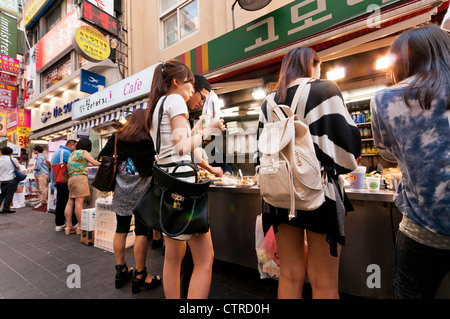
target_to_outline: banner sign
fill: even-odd
[[[90,26],[81,26],[75,31],[73,39],[73,45],[75,49],[81,56],[89,61],[94,62],[100,62],[109,58],[111,51],[108,41],[102,33],[94,28]]]
[[[4,110],[12,110],[16,108],[17,108],[17,86],[14,86],[0,83],[0,108]]]
[[[28,28],[32,27],[34,24],[45,11],[50,7],[53,2],[53,0],[29,0],[25,3],[24,8],[24,12],[23,16],[24,16],[25,27]]]
[[[0,3],[0,9],[12,14],[16,16],[20,15],[19,14],[18,0],[1,0]]]
[[[161,63],[157,63],[119,82],[104,89],[81,100],[73,104],[72,111],[72,119],[75,120],[81,119],[93,114],[134,101],[149,94],[151,88],[155,67]]]
[[[39,93],[38,88],[38,77],[36,71],[36,51],[37,45],[35,45],[25,54],[24,61],[24,102],[26,103],[34,98],[35,94]]]
[[[77,9],[75,8],[70,12],[43,37],[36,45],[36,71],[41,73],[41,69],[50,64],[55,62],[72,48],[72,37],[74,30],[86,23],[79,20],[77,16]]]
[[[18,74],[19,74],[20,70],[20,61],[17,59],[0,54],[0,70],[2,70],[13,73]]]
[[[103,30],[108,32],[116,36],[119,36],[119,23],[117,19],[103,11],[97,7],[86,1],[84,1],[82,5],[82,9],[81,18],[82,19],[97,26]]]
[[[18,44],[18,39],[17,20],[4,14],[0,13],[0,54],[10,57],[16,58],[18,51],[17,52]]]
[[[3,137],[7,136],[7,112],[5,111],[0,111],[0,136]]]
[[[88,1],[108,14],[112,16],[114,16],[114,0],[86,0]]]
[[[360,16],[372,13],[377,9],[399,2],[401,0],[297,0],[219,37],[207,43],[185,53],[175,58],[188,65],[194,73],[202,74],[248,59],[296,42],[324,31],[332,27]]]
[[[92,94],[98,92],[99,89],[98,86],[105,86],[106,84],[106,79],[104,76],[82,69],[80,71],[80,91],[81,91]]]
[[[4,84],[14,85],[14,86],[18,84],[17,82],[18,80],[17,76],[8,73],[2,72],[0,72],[0,83],[6,83]]]

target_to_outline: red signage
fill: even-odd
[[[48,65],[52,62],[56,62],[53,60],[58,57],[66,50],[72,47],[72,36],[76,29],[85,23],[79,20],[77,16],[77,9],[75,8],[70,12],[55,26],[36,44],[36,69],[38,73],[43,67]]]
[[[3,83],[13,85],[17,85],[17,76],[13,75],[8,73],[0,72],[0,83]]]
[[[83,5],[81,11],[81,18],[86,21],[91,23],[108,32],[118,37],[119,35],[119,21],[115,18],[111,16],[104,11],[98,8],[92,4],[86,1],[83,1]]]
[[[0,83],[0,109],[3,110],[11,110],[17,107],[17,87],[15,86]]]
[[[83,1],[82,10],[82,19],[93,24],[106,31],[116,36],[120,35],[119,34],[119,24],[118,20],[97,7],[87,1]]]
[[[19,74],[20,70],[20,61],[11,57],[10,57],[3,55],[0,54],[0,70],[3,70],[14,73]]]

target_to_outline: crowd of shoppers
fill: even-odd
[[[103,156],[112,156],[116,143],[119,162],[113,198],[117,226],[113,244],[116,270],[115,285],[119,289],[132,278],[132,293],[157,287],[162,283],[166,299],[182,298],[182,291],[187,298],[208,298],[211,282],[214,253],[210,231],[203,234],[187,234],[171,237],[153,232],[155,247],[164,241],[165,257],[162,277],[147,273],[146,261],[150,228],[135,219],[134,272],[125,262],[125,245],[135,205],[150,182],[153,161],[162,165],[171,174],[175,163],[182,161],[191,162],[191,153],[200,166],[221,177],[223,169],[211,166],[201,154],[202,141],[216,131],[225,131],[223,120],[214,119],[204,128],[201,120],[191,128],[188,112],[202,106],[212,88],[204,77],[194,75],[186,65],[177,61],[170,61],[156,66],[153,78],[148,111],[137,109],[124,127],[112,135],[96,160],[90,154],[92,146],[90,139],[70,140],[55,153],[51,164],[68,163],[69,184],[56,184],[58,193],[55,217],[56,231],[65,230],[66,235],[80,232],[80,227],[73,226],[80,220],[84,201],[90,194],[87,176],[87,165],[100,165]],[[393,199],[402,216],[396,243],[393,282],[396,298],[433,298],[443,278],[450,270],[450,219],[448,215],[450,204],[450,154],[450,132],[448,115],[450,107],[450,35],[435,25],[410,29],[398,37],[390,46],[390,56],[395,58],[391,68],[395,85],[379,91],[371,101],[372,121],[374,142],[382,155],[395,160],[401,168],[402,180]],[[278,82],[272,95],[277,104],[291,105],[300,79],[308,79],[302,103],[295,107],[295,115],[309,127],[322,170],[326,172],[325,203],[314,211],[296,211],[294,217],[285,209],[267,204],[263,216],[264,224],[274,228],[280,263],[278,298],[301,298],[306,275],[311,283],[313,298],[339,298],[338,285],[340,248],[346,243],[344,227],[345,217],[353,208],[345,193],[339,188],[338,176],[356,170],[356,159],[361,155],[361,135],[350,117],[340,90],[334,82],[320,79],[321,62],[317,53],[310,48],[300,47],[287,52],[282,62]],[[2,213],[12,213],[11,204],[18,185],[14,178],[14,167],[21,167],[12,156],[12,149],[5,147],[0,158],[0,172]],[[44,206],[47,200],[47,181],[50,172],[41,145],[33,149],[36,155],[35,178],[39,201],[37,208]],[[261,106],[258,135],[265,126],[274,121],[265,100]],[[160,133],[160,152],[154,156],[155,144]],[[193,183],[195,177],[185,175],[179,178]],[[256,153],[255,160],[257,165],[261,154]],[[182,290],[180,276],[184,278]]]

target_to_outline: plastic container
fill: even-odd
[[[349,176],[348,180],[349,180],[350,187],[351,189],[360,190],[364,190],[365,182],[366,167],[362,166],[357,166],[359,167],[352,172],[348,174]]]
[[[373,192],[379,192],[380,188],[381,178],[373,177],[367,177],[366,180],[367,187],[368,191]]]

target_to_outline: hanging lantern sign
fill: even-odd
[[[72,39],[73,45],[75,49],[81,56],[89,61],[94,62],[100,62],[109,58],[111,50],[108,42],[104,35],[101,32],[90,26],[85,25],[78,28],[75,32]]]

